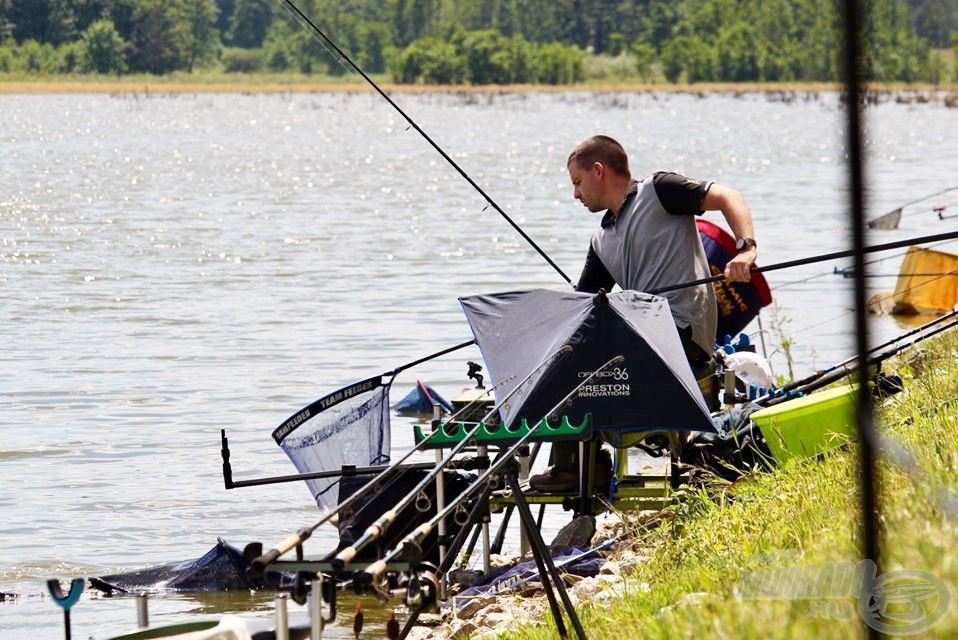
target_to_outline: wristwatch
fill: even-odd
[[[750,248],[757,248],[757,242],[753,239],[748,237],[745,237],[737,239],[735,246],[737,252],[740,253]]]

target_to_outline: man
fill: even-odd
[[[568,158],[567,167],[574,189],[574,197],[592,212],[604,212],[600,227],[594,235],[577,287],[579,291],[594,293],[601,288],[609,292],[615,283],[623,289],[644,291],[705,278],[711,274],[694,218],[705,211],[721,211],[735,236],[737,253],[727,264],[724,275],[729,282],[747,282],[757,256],[751,214],[741,194],[736,190],[711,182],[700,182],[672,172],[657,172],[639,181],[632,179],[627,156],[622,146],[612,138],[600,135],[588,139],[578,145]],[[709,375],[717,320],[717,309],[712,285],[703,285],[665,292],[686,355],[697,379]],[[555,443],[553,447],[554,465],[543,474],[531,477],[530,485],[538,491],[561,491],[574,489],[578,484],[577,443]],[[611,464],[608,456],[597,459],[598,473],[607,475]]]

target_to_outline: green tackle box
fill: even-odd
[[[753,413],[750,418],[760,429],[775,459],[782,462],[792,457],[811,457],[846,442],[855,432],[855,401],[858,384],[841,386],[794,399]]]

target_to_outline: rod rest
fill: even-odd
[[[584,416],[578,425],[572,424],[567,416],[563,415],[557,424],[553,425],[544,419],[535,425],[535,432],[528,440],[551,442],[567,440],[581,441],[591,439],[592,429],[588,416]],[[455,445],[465,439],[470,430],[464,422],[457,422],[445,426],[437,431],[433,431],[431,425],[414,425],[415,442],[418,445],[428,438],[428,442],[422,445],[426,449],[447,448]],[[500,444],[510,444],[523,437],[532,429],[524,417],[518,424],[512,427],[501,424],[492,425],[482,422],[472,441],[479,445]]]

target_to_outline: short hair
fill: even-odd
[[[573,150],[568,159],[567,166],[575,161],[579,168],[587,168],[596,162],[600,162],[614,172],[625,177],[631,177],[627,155],[622,145],[612,138],[604,135],[596,135],[582,142]]]

